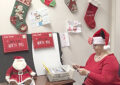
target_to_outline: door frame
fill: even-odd
[[[111,0],[112,2],[112,13],[111,18],[112,16],[111,24],[112,22],[111,33],[111,51],[115,53],[115,55],[120,63],[120,37],[119,39],[120,35],[120,8],[119,10],[120,6],[120,0]]]

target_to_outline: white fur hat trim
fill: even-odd
[[[93,44],[105,44],[105,39],[104,39],[101,37],[93,37]]]

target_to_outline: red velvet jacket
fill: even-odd
[[[17,83],[24,82],[29,79],[31,79],[31,77],[30,73],[33,72],[31,68],[27,65],[22,71],[24,73],[21,75],[18,74],[18,70],[14,69],[12,65],[8,70],[7,69],[6,76],[10,76],[10,81],[15,81]]]

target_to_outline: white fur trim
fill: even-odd
[[[16,60],[26,60],[22,58],[20,59],[13,59]]]
[[[32,75],[30,76],[35,76],[37,74],[34,72],[29,73]]]
[[[104,39],[101,37],[93,37],[93,44],[105,44],[105,39]]]
[[[32,81],[30,85],[35,85],[35,82],[33,78]]]
[[[6,76],[5,78],[7,82],[10,82],[10,76]]]
[[[29,77],[27,78],[23,81],[19,83],[15,80],[13,79],[10,80],[10,82],[13,81],[17,83],[17,84],[21,84],[30,79],[31,81],[32,79],[33,78]]]
[[[104,48],[104,50],[109,50],[110,49],[110,45],[105,45]]]
[[[16,82],[17,84],[17,81],[13,79],[11,79],[9,83],[12,81]]]
[[[99,0],[89,0],[88,2],[92,4],[97,7],[101,5],[99,4],[101,4]]]

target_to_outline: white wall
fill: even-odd
[[[84,21],[84,17],[88,4],[88,0],[77,0],[78,12],[74,14],[71,13],[67,7],[64,2],[64,0],[56,0],[56,4],[57,3],[55,8],[48,7],[49,11],[49,16],[51,23],[51,25],[47,25],[42,27],[34,28],[33,29],[30,25],[30,23],[28,20],[28,16],[26,20],[29,27],[28,32],[26,33],[41,32],[51,31],[54,32],[65,32],[65,21],[68,19],[73,20],[77,20],[81,22],[82,24],[82,33],[80,34],[71,34],[69,35],[70,39],[71,46],[62,49],[63,51],[63,56],[64,64],[76,64],[85,65],[85,63],[91,53],[93,52],[92,47],[93,46],[89,46],[87,42],[89,36],[93,36],[91,35],[100,28],[104,28],[108,31],[111,32],[111,0],[100,0],[101,4],[101,5],[98,10],[95,18],[97,27],[93,30],[90,30],[86,25]],[[12,34],[19,33],[12,25],[9,20],[14,4],[15,0],[2,0],[0,4],[0,11],[1,9],[0,16],[0,34]],[[39,0],[32,0],[32,6],[31,6],[29,11],[28,14],[33,10],[42,8],[46,6]],[[75,81],[76,81],[75,85],[81,85],[81,82],[82,84],[84,78],[82,77],[77,73],[74,76]]]

